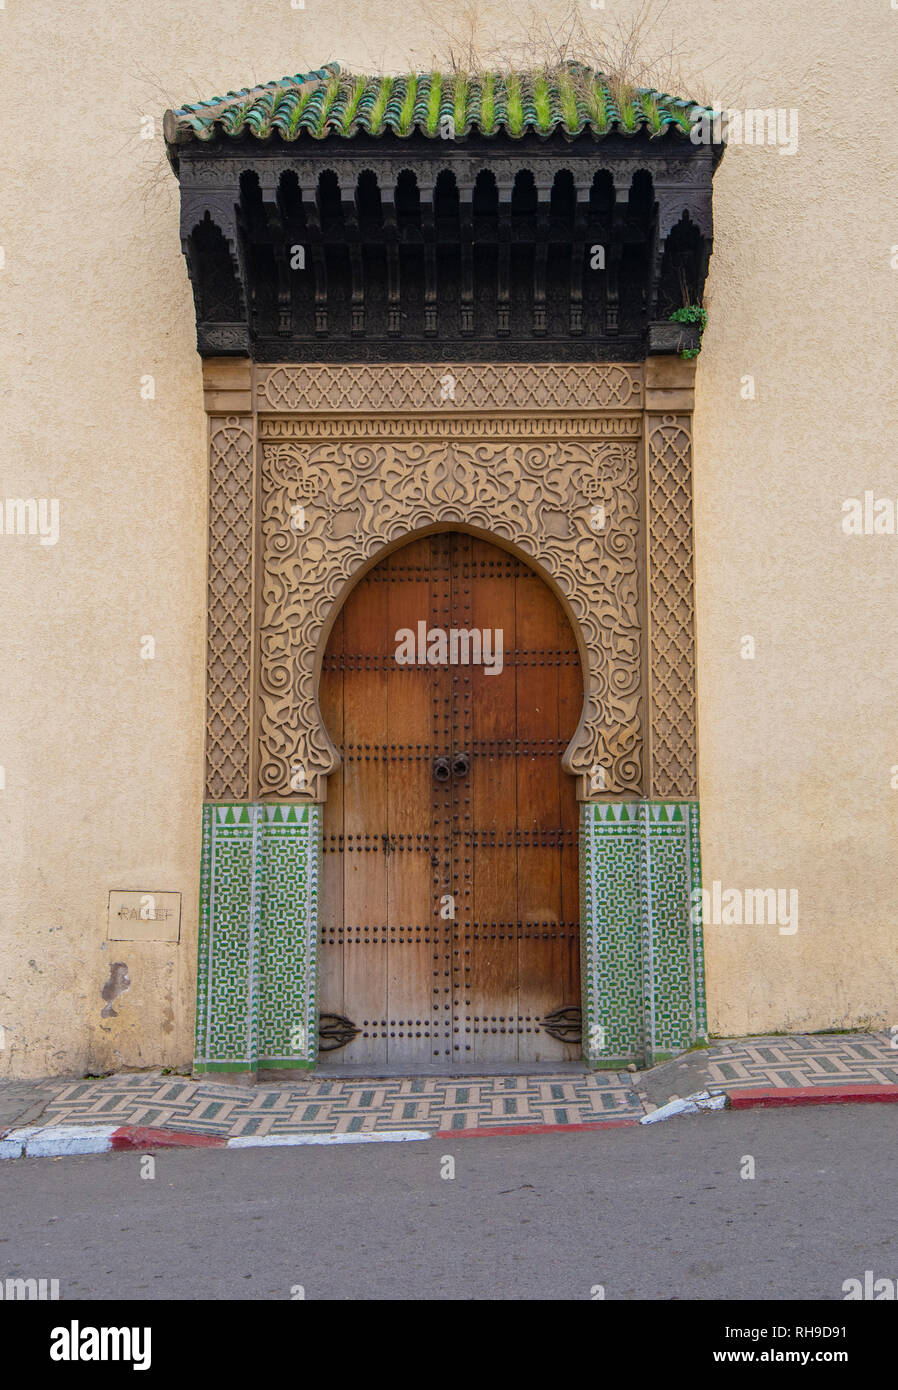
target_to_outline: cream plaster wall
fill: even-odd
[[[0,61],[8,111],[0,196],[0,388],[3,400],[1,495],[60,499],[59,543],[2,535],[0,751],[4,873],[0,877],[0,1076],[190,1063],[192,1053],[204,673],[205,429],[191,296],[178,240],[177,187],[164,158],[160,119],[164,107],[338,59],[363,71],[429,65],[437,45],[434,18],[453,28],[469,6],[462,0],[422,8],[397,1],[325,0],[203,3],[8,0],[0,13]],[[798,108],[799,153],[731,148],[715,180],[716,248],[706,297],[711,317],[697,376],[696,459],[701,778],[705,882],[799,889],[799,932],[790,937],[769,926],[707,929],[710,1020],[716,1033],[889,1024],[897,1015],[895,878],[898,651],[894,637],[898,537],[844,537],[840,504],[866,490],[898,498],[896,372],[898,142],[891,110],[898,72],[898,13],[887,0],[669,0],[651,41],[660,50],[672,34],[705,91],[738,106]],[[181,945],[106,943],[106,899],[110,888],[166,889],[183,893]],[[513,5],[478,3],[479,25],[497,43],[518,37]],[[581,1],[584,24],[627,22],[639,0],[606,0],[604,13]],[[104,1019],[102,989],[114,962],[126,962],[132,984]],[[548,23],[560,25],[567,0],[543,0]],[[140,139],[141,116],[156,115],[155,139]],[[740,399],[741,377],[755,376],[756,400]],[[744,634],[758,643],[754,661],[739,657]],[[139,657],[144,634],[156,638],[155,660]],[[143,376],[155,377],[155,400],[140,399]]]

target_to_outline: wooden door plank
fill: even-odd
[[[434,1023],[431,1059],[449,1070],[456,1055],[457,983],[453,966],[457,941],[460,892],[454,871],[453,784],[451,780],[439,781],[432,775],[430,828],[432,856],[431,881],[431,920],[436,927],[432,982],[433,1019]],[[430,537],[432,577],[431,615],[433,628],[450,629],[452,618],[453,560],[454,536],[449,532]],[[449,666],[433,665],[430,669],[433,710],[433,741],[436,756],[450,757],[453,750],[454,724],[452,687]],[[451,909],[449,915],[442,912],[444,904]]]
[[[520,994],[533,1031],[522,1036],[528,1052],[522,1060],[544,1061],[564,1056],[564,1046],[539,1028],[539,1021],[561,1004],[564,985],[552,946],[556,943],[561,916],[560,795],[558,768],[563,750],[559,746],[558,707],[558,605],[554,596],[532,571],[520,574],[516,587],[519,662],[517,686],[517,732],[522,747],[517,763],[518,828],[523,834],[517,865],[521,928],[518,958]]]
[[[388,1016],[390,1020],[389,1060],[397,1064],[431,1061],[439,1013],[433,990],[433,960],[440,943],[440,926],[433,916],[430,838],[432,768],[434,755],[434,707],[432,670],[425,664],[404,665],[394,660],[402,630],[416,634],[419,621],[429,622],[433,598],[430,538],[396,550],[379,568],[387,584],[389,620],[393,660],[388,683],[389,706],[387,736],[390,752],[386,764],[388,811],[392,849],[387,866],[389,935],[388,952]]]
[[[484,665],[470,667],[473,744],[471,762],[471,872],[473,885],[470,938],[466,946],[470,967],[465,1026],[471,1030],[469,1042],[473,1059],[491,1063],[518,1058],[519,1028],[527,1026],[519,1016],[517,869],[516,828],[515,681],[513,654],[516,645],[515,578],[520,565],[510,554],[478,538],[472,543],[467,576],[471,594],[467,615],[470,628],[492,632],[493,673]],[[498,632],[502,632],[502,669],[495,660]]]
[[[564,1002],[581,1007],[580,932],[579,851],[579,804],[576,798],[574,778],[565,772],[559,759],[557,768],[560,792],[561,817],[559,823],[565,833],[565,844],[561,852],[561,922],[559,930],[567,939],[559,949],[560,958],[557,965],[562,982]],[[582,670],[574,630],[559,603],[557,615],[559,649],[571,651],[572,656],[563,658],[559,668],[558,713],[559,734],[566,746],[578,726],[582,712],[583,698]],[[582,1045],[570,1044],[565,1047],[566,1056],[572,1060],[582,1056]]]
[[[321,1012],[345,1015],[343,922],[344,918],[344,878],[345,859],[341,848],[344,832],[343,763],[329,780],[323,818],[323,847],[320,904],[321,937],[319,955],[319,999]],[[343,657],[343,614],[341,610],[332,629],[328,642],[319,685],[319,700],[323,723],[338,750],[344,742],[343,697],[344,684]]]
[[[387,887],[387,861],[383,838],[388,830],[386,783],[380,763],[366,755],[365,745],[372,743],[371,729],[386,729],[388,714],[388,673],[381,658],[387,649],[389,618],[386,587],[365,577],[356,587],[344,607],[344,643],[347,666],[344,684],[344,790],[345,804],[344,883],[345,919],[344,978],[348,1015],[361,1032],[339,1055],[340,1063],[387,1062],[389,1030],[387,953],[379,939],[388,920]],[[365,927],[379,927],[377,933],[365,933]]]

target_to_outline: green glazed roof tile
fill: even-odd
[[[649,89],[632,89],[618,105],[606,76],[576,62],[541,72],[487,73],[470,76],[430,72],[394,77],[343,73],[337,63],[165,112],[165,137],[169,146],[214,139],[218,134],[293,141],[304,135],[317,139],[391,133],[406,138],[417,131],[429,138],[461,139],[473,132],[486,135],[506,134],[517,139],[531,131],[545,138],[560,130],[569,139],[589,131],[595,138],[610,134],[661,136],[669,132],[688,138],[692,118],[707,107]]]

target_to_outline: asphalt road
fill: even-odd
[[[870,1105],[704,1115],[634,1129],[287,1150],[158,1151],[153,1179],[140,1178],[145,1155],[127,1154],[0,1162],[0,1277],[57,1278],[62,1299],[291,1299],[301,1285],[306,1299],[593,1299],[600,1284],[607,1300],[843,1299],[842,1281],[865,1274],[898,1279],[895,1165],[898,1107]],[[446,1154],[455,1160],[455,1178],[441,1178]],[[756,1177],[743,1179],[747,1155],[754,1159]]]

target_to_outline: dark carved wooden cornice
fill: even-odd
[[[204,355],[249,355],[261,361],[374,362],[429,360],[632,361],[652,352],[676,352],[684,343],[683,325],[669,324],[669,313],[687,303],[700,303],[712,246],[712,180],[721,149],[678,140],[639,137],[470,138],[462,142],[358,136],[350,140],[271,142],[218,138],[180,151],[181,237],[196,302],[198,351]]]

